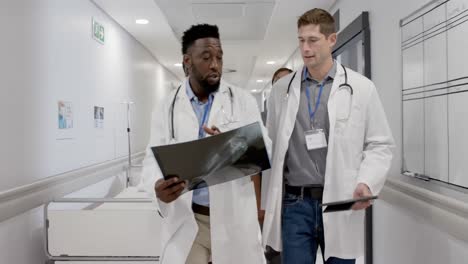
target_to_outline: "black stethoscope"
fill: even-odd
[[[181,84],[177,89],[177,90],[172,101],[171,108],[171,114],[170,112],[171,120],[171,139],[174,140],[175,140],[174,118],[174,112],[177,96],[182,86]],[[231,115],[229,119],[228,117],[228,123],[232,123],[236,122],[233,117],[234,113],[233,111],[234,99],[233,93],[231,87],[228,87],[229,91],[230,100],[231,104]],[[226,114],[223,107],[221,110],[224,114]]]
[[[349,91],[351,96],[353,95],[353,89],[351,85],[349,83],[348,85],[348,80],[346,68],[341,64],[340,64],[344,71],[345,77],[345,81],[344,83],[339,85],[338,90],[348,88]],[[293,81],[297,73],[297,71],[296,71],[289,82],[287,89],[286,96],[287,97],[289,96],[290,88]]]

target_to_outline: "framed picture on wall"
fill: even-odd
[[[97,128],[104,128],[104,107],[94,106],[94,127]]]
[[[73,110],[72,103],[70,102],[60,100],[59,102],[58,100],[58,128],[62,130],[65,129],[72,129],[73,127]]]

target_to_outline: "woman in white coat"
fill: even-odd
[[[248,177],[209,187],[206,191],[210,198],[202,195],[195,196],[192,191],[181,194],[185,183],[171,180],[163,180],[161,172],[149,147],[195,140],[205,136],[206,132],[213,133],[210,128],[214,126],[222,132],[234,129],[255,122],[261,122],[260,112],[254,98],[248,92],[225,83],[221,81],[222,63],[222,51],[217,27],[209,25],[195,25],[184,33],[183,44],[184,63],[188,71],[188,78],[179,88],[169,94],[153,115],[151,137],[144,162],[143,183],[154,200],[162,219],[161,234],[153,234],[161,237],[162,249],[160,262],[164,264],[205,263],[211,261],[216,264],[245,263],[257,264],[265,262],[261,242],[260,228],[257,218],[257,204],[253,183]],[[206,208],[202,205],[194,204],[196,198],[201,202],[208,200],[209,216],[200,213],[194,214],[195,208]],[[197,113],[197,107],[201,107],[202,116]],[[268,149],[272,143],[266,141]],[[173,188],[168,186],[174,184]]]
[[[273,144],[272,168],[268,183],[262,191],[267,191],[265,219],[263,227],[264,244],[283,252],[283,264],[314,263],[318,245],[324,250],[325,263],[355,263],[355,259],[363,255],[364,209],[370,206],[370,202],[359,203],[350,211],[322,214],[322,208],[317,204],[365,196],[378,195],[384,184],[387,172],[391,165],[393,140],[384,111],[373,83],[362,75],[344,67],[332,59],[331,51],[336,41],[336,36],[333,17],[326,11],[319,9],[312,9],[298,19],[299,45],[304,62],[304,68],[279,80],[272,90],[268,103],[267,128]],[[296,157],[300,162],[309,158],[309,152],[323,150],[323,161],[311,160],[314,170],[302,172],[304,175],[311,174],[322,176],[322,181],[308,183],[308,179],[299,179],[287,176],[290,157]],[[310,97],[311,92],[305,91],[313,85],[317,92],[313,101]],[[315,123],[321,114],[324,127],[316,126]],[[299,165],[297,171],[305,169],[305,164],[296,161]],[[305,184],[295,186],[294,181],[304,180]],[[305,120],[310,117],[301,128],[300,116]],[[291,145],[294,140],[302,140],[302,144]],[[306,132],[297,137],[297,130]],[[297,151],[305,154],[298,158]]]

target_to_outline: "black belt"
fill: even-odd
[[[295,186],[285,185],[285,192],[291,194],[298,196],[307,197],[318,200],[321,200],[323,195],[323,187],[319,186],[313,187],[307,187]]]
[[[194,203],[192,203],[192,208],[193,212],[199,214],[207,216],[211,215],[210,214],[210,208],[206,206],[201,205]]]

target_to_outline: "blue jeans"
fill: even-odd
[[[282,252],[282,264],[314,264],[316,260],[317,249],[319,245],[322,251],[322,257],[325,249],[324,238],[324,232],[323,228],[322,211],[319,205],[321,201],[286,193],[285,192],[283,199],[282,228],[283,251]],[[324,264],[355,264],[355,259],[342,259],[331,257]]]

